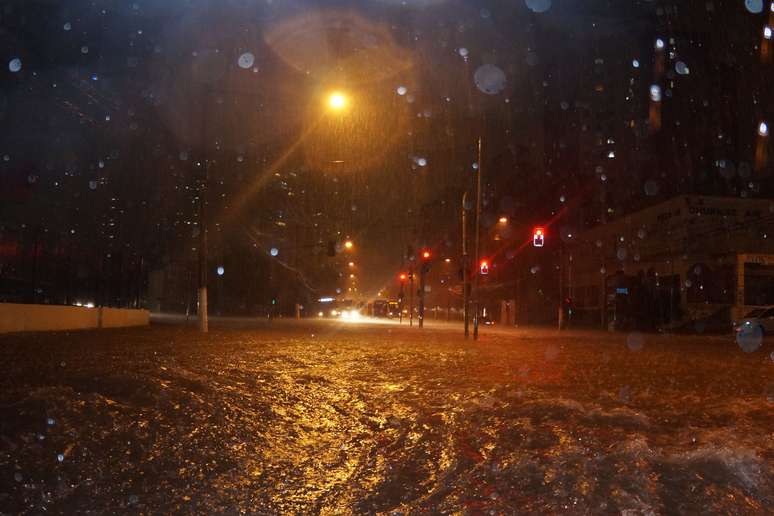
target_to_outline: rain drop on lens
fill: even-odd
[[[652,85],[650,88],[650,97],[653,102],[660,102],[662,98],[662,94],[661,87],[657,85]]]
[[[407,92],[407,88],[404,86],[399,86],[396,91],[398,95],[402,96],[406,94]]]
[[[9,61],[8,67],[9,71],[13,73],[19,72],[22,68],[22,63],[20,59],[19,58],[15,58]]]
[[[246,53],[241,54],[238,60],[238,66],[243,69],[248,69],[252,67],[254,63],[255,59],[253,54],[249,52],[244,52]]]
[[[644,335],[638,332],[633,332],[628,335],[626,341],[627,347],[632,351],[639,351],[643,349],[644,343]]]
[[[552,0],[525,0],[525,3],[528,9],[529,9],[535,13],[544,13],[551,9],[552,4]]]
[[[763,0],[745,0],[745,7],[750,13],[755,14],[760,14],[763,10]]]
[[[499,94],[505,87],[506,83],[506,77],[504,72],[496,66],[491,64],[486,64],[479,67],[474,74],[474,81],[478,89],[484,93],[491,95]]]

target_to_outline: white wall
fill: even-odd
[[[76,307],[71,306],[22,304],[0,303],[0,333],[4,333],[28,331],[48,331],[86,329],[104,327],[117,327],[140,326],[149,324],[149,312],[145,310]]]

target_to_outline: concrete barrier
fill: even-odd
[[[149,325],[149,310],[120,309],[110,308],[102,308],[101,327],[106,328],[137,326]]]
[[[93,308],[69,306],[0,303],[0,333],[31,331],[50,331],[123,327],[149,325],[149,311],[143,310],[104,308]]]

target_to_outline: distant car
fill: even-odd
[[[751,311],[743,318],[733,322],[733,328],[735,333],[741,333],[758,332],[762,335],[770,334],[774,335],[774,307],[763,307]]]
[[[493,325],[495,324],[494,320],[491,319],[487,316],[482,316],[479,320],[480,324],[485,325]]]

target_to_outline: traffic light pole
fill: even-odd
[[[479,136],[478,143],[478,159],[476,197],[475,238],[475,263],[478,264],[480,260],[480,218],[481,212],[482,182],[482,140]],[[475,309],[473,323],[473,333],[474,341],[478,339],[480,307],[479,279],[480,275],[479,271],[475,271],[474,286],[474,295],[475,299],[474,304]]]
[[[559,288],[558,319],[558,329],[563,330],[566,324],[565,317],[564,277],[564,255],[563,242],[559,239],[559,263],[558,274]]]
[[[401,284],[399,300],[399,324],[402,324],[403,316],[404,299],[405,299],[404,289],[405,281],[404,279],[401,279]]]

